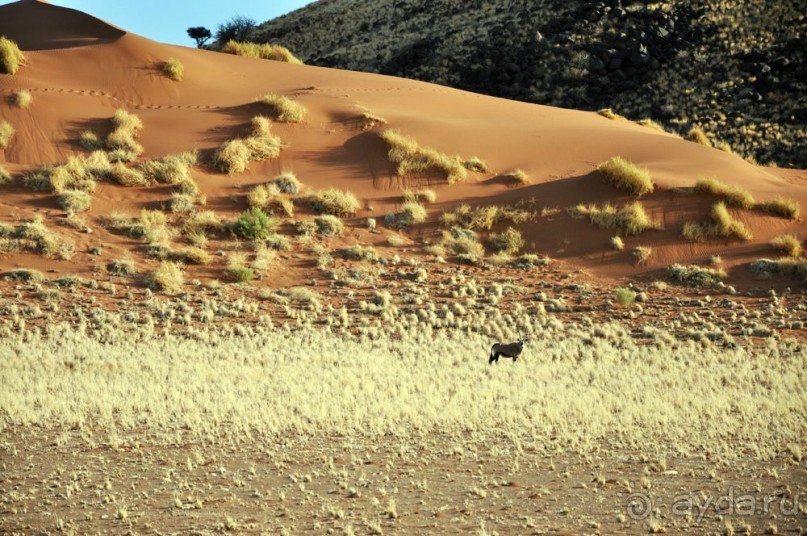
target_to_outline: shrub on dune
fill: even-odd
[[[82,147],[90,151],[94,151],[100,149],[104,147],[104,143],[94,132],[87,130],[89,131],[83,131],[80,135],[79,142]]]
[[[267,94],[259,101],[269,107],[273,112],[276,121],[291,123],[298,123],[304,120],[307,113],[306,107],[282,95]]]
[[[8,170],[1,166],[0,167],[0,185],[9,184],[13,182],[13,176],[8,171]]]
[[[4,36],[0,36],[0,67],[3,73],[15,75],[19,68],[25,61],[25,57],[19,48],[16,42],[9,39]]]
[[[295,57],[293,53],[283,46],[265,43],[241,42],[230,40],[221,50],[221,52],[240,56],[272,60],[296,64],[302,64],[302,61]]]
[[[271,124],[267,118],[259,116],[252,121],[253,131],[252,136],[244,139],[235,139],[227,142],[214,153],[213,160],[214,166],[221,171],[232,174],[243,173],[247,168],[250,162],[274,158],[280,154],[281,142],[279,138],[271,134],[270,130]]]
[[[776,237],[771,241],[771,245],[775,248],[785,253],[791,257],[800,257],[802,252],[802,245],[800,240],[793,234],[783,234]]]
[[[120,185],[129,187],[147,185],[148,181],[142,172],[128,167],[122,163],[111,164],[110,170],[107,175],[112,180]]]
[[[800,213],[800,204],[794,200],[785,198],[780,196],[773,200],[760,203],[756,205],[757,209],[765,213],[791,220],[798,220]]]
[[[359,209],[360,205],[354,194],[348,191],[330,188],[311,195],[308,200],[310,205],[314,211],[320,214],[327,214],[341,217],[355,214]]]
[[[589,218],[591,222],[602,229],[619,230],[626,235],[636,235],[648,230],[656,230],[661,229],[661,225],[649,217],[640,202],[636,202],[619,209],[612,205],[606,204],[602,206],[596,205],[578,205],[569,209],[570,215],[577,218]]]
[[[171,261],[162,261],[157,269],[151,273],[149,280],[152,286],[166,293],[173,294],[180,292],[184,284],[184,273],[181,265]]]
[[[712,286],[716,285],[727,276],[726,272],[720,269],[715,269],[702,267],[695,265],[686,265],[674,264],[668,268],[668,274],[675,281],[692,286]]]
[[[619,189],[638,196],[644,195],[650,193],[654,190],[654,186],[650,172],[646,169],[638,167],[622,157],[614,157],[598,165],[597,170],[601,172],[609,182]]]
[[[83,212],[89,209],[92,199],[89,193],[79,190],[66,190],[61,193],[57,199],[59,206],[69,213]]]
[[[278,220],[268,215],[258,208],[252,208],[240,214],[232,226],[232,230],[236,236],[249,240],[257,240],[264,239],[272,235],[279,224]]]
[[[707,147],[713,147],[711,142],[704,131],[699,127],[696,126],[691,128],[687,135],[687,139],[694,142]]]
[[[386,142],[388,149],[388,157],[392,163],[396,164],[398,175],[403,176],[413,173],[422,173],[430,169],[434,169],[443,173],[450,184],[465,180],[467,176],[467,170],[462,161],[457,157],[452,157],[429,148],[421,148],[414,139],[393,130],[386,130],[381,135],[382,140]]]
[[[174,58],[169,58],[168,60],[161,64],[161,71],[169,78],[175,81],[181,81],[184,77],[184,66],[178,59]]]
[[[280,192],[288,194],[298,194],[301,188],[301,183],[293,172],[289,171],[285,171],[275,178],[272,182],[279,190]]]
[[[106,145],[110,152],[110,160],[117,161],[131,161],[137,158],[143,151],[143,147],[136,140],[137,135],[143,126],[141,119],[136,115],[129,112],[123,109],[117,109],[112,119],[114,129],[108,136],[106,140]]]
[[[510,227],[501,233],[490,233],[489,240],[494,249],[498,252],[503,252],[511,255],[515,255],[524,247],[525,243],[522,233],[512,227]]]
[[[755,201],[753,195],[749,192],[739,187],[729,185],[714,178],[701,178],[696,181],[695,187],[695,191],[707,193],[724,199],[729,205],[740,208],[749,209],[755,205]]]
[[[32,96],[30,92],[26,90],[21,90],[14,93],[11,99],[14,105],[20,108],[28,108],[33,100]]]
[[[411,201],[404,204],[399,212],[388,214],[385,219],[388,225],[401,229],[407,228],[415,224],[424,222],[427,217],[427,211],[421,204]]]
[[[139,164],[138,168],[149,182],[176,185],[190,179],[190,167],[196,164],[198,156],[195,151],[165,156],[162,159],[143,162]]]
[[[752,239],[753,235],[746,225],[741,221],[734,218],[728,210],[724,202],[719,202],[714,205],[710,213],[710,220],[708,223],[692,222],[688,222],[684,225],[682,236],[687,239],[693,241],[702,242],[712,238],[736,238],[747,241]]]
[[[7,149],[15,133],[14,127],[9,123],[5,121],[0,121],[0,149]]]

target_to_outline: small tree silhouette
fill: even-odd
[[[212,33],[209,29],[202,26],[197,27],[191,27],[187,29],[187,32],[190,37],[196,41],[197,48],[203,48],[206,42],[212,37]]]

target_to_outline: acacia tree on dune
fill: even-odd
[[[212,38],[212,34],[211,30],[202,26],[197,27],[191,27],[187,29],[188,36],[196,41],[197,48],[203,48],[205,44],[208,40]]]

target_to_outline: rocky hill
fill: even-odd
[[[776,0],[678,0],[654,3],[613,0],[590,2],[551,0],[324,0],[259,26],[251,36],[254,41],[283,43],[309,64],[393,75],[423,80],[501,97],[570,108],[592,110],[609,107],[632,119],[651,118],[670,130],[684,135],[693,127],[701,127],[714,143],[724,142],[741,155],[781,166],[807,167],[807,155],[798,142],[807,132],[807,70],[804,64],[806,17],[797,2]]]

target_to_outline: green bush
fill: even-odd
[[[261,210],[253,207],[240,214],[232,226],[232,230],[238,237],[250,240],[258,240],[267,238],[274,233],[279,224],[276,219],[268,215]]]
[[[628,288],[619,288],[614,291],[616,301],[623,307],[626,307],[633,303],[637,297],[637,293],[632,290]]]

